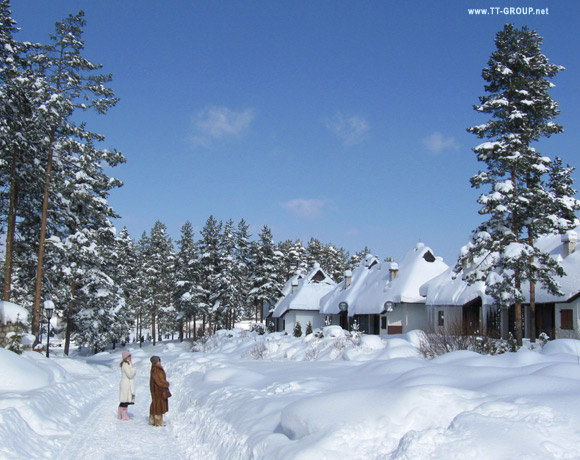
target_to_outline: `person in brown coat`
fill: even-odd
[[[163,414],[168,412],[168,399],[171,395],[169,388],[170,384],[166,379],[166,374],[161,364],[161,360],[159,356],[152,356],[150,360],[152,364],[150,378],[150,388],[152,401],[150,407],[149,424],[156,426],[164,426],[163,419]]]

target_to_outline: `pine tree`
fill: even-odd
[[[362,260],[366,259],[365,258],[368,254],[372,254],[372,252],[369,248],[365,246],[365,248],[351,256],[349,260],[348,261],[346,268],[352,270],[353,270],[359,266]]]
[[[230,218],[225,224],[221,236],[219,246],[219,278],[218,297],[220,301],[220,308],[216,313],[216,326],[228,329],[239,312],[238,303],[240,283],[239,274],[236,258],[236,241],[233,222]]]
[[[284,265],[285,269],[284,274],[284,279],[288,279],[299,271],[305,273],[308,271],[307,252],[303,245],[301,240],[297,240],[293,242],[290,240],[284,242],[279,245],[279,249],[284,255]]]
[[[137,276],[139,269],[137,263],[137,250],[127,228],[128,227],[124,227],[116,238],[117,254],[115,261],[117,265],[116,281],[122,293],[124,306],[131,325],[135,325],[140,302],[138,297],[139,287],[137,283]],[[139,337],[137,330],[135,336]]]
[[[52,92],[41,108],[48,114],[57,114],[40,121],[39,125],[44,131],[43,157],[46,161],[44,180],[44,189],[38,250],[32,332],[38,337],[40,303],[43,279],[45,242],[47,238],[47,225],[51,197],[57,196],[52,189],[55,177],[66,177],[65,172],[72,154],[77,153],[86,148],[90,148],[95,141],[101,141],[102,137],[86,130],[84,124],[78,124],[73,121],[73,115],[79,110],[93,109],[102,115],[117,102],[112,91],[105,86],[111,79],[110,75],[94,74],[102,66],[94,64],[82,56],[84,45],[82,38],[83,28],[86,24],[83,11],[74,16],[70,14],[64,21],[56,23],[55,34],[51,36],[51,44],[42,52],[34,56],[34,62],[38,64],[41,71]],[[50,216],[58,216],[54,211]]]
[[[255,245],[254,262],[254,270],[252,276],[252,281],[253,287],[250,294],[255,306],[255,320],[262,322],[264,307],[270,300],[278,298],[281,294],[284,283],[282,261],[283,254],[276,247],[272,237],[271,230],[266,226],[264,226],[259,236],[259,242]]]
[[[17,226],[39,208],[37,201],[41,183],[38,179],[42,177],[42,163],[36,160],[44,133],[40,127],[46,118],[51,116],[38,109],[49,96],[48,84],[33,68],[29,55],[34,50],[40,48],[39,44],[21,43],[12,38],[18,30],[15,22],[11,17],[9,2],[4,0],[0,3],[0,181],[3,185],[0,189],[0,228],[6,236],[3,300],[10,300],[12,288],[14,260],[18,257],[16,245],[19,232]],[[22,259],[31,260],[28,255]],[[17,299],[24,305],[23,299]]]
[[[307,249],[307,257],[308,267],[312,267],[315,263],[319,263],[324,270],[325,268],[321,261],[325,259],[324,250],[324,246],[321,241],[315,238],[310,238]]]
[[[194,233],[192,224],[188,221],[181,227],[181,237],[177,244],[178,250],[176,256],[176,280],[175,303],[178,311],[186,322],[194,320],[194,335],[195,333],[195,321],[198,308],[199,298],[198,286],[200,281],[198,251],[196,242],[194,240]],[[180,340],[183,340],[183,320],[180,329]]]
[[[542,37],[525,27],[520,30],[508,24],[496,36],[496,49],[483,73],[487,95],[480,97],[481,104],[474,107],[477,112],[492,114],[487,123],[469,128],[468,132],[489,140],[473,148],[480,161],[486,163],[487,169],[471,178],[472,188],[489,187],[490,191],[481,195],[478,201],[481,205],[480,214],[490,217],[475,230],[471,242],[460,257],[458,267],[472,260],[484,260],[467,275],[467,282],[485,280],[489,293],[502,309],[515,304],[516,330],[517,341],[521,346],[523,333],[522,323],[523,281],[529,281],[532,297],[536,282],[540,282],[547,290],[555,294],[560,293],[555,278],[564,274],[560,266],[547,254],[543,254],[533,244],[538,235],[555,228],[547,224],[553,217],[554,206],[548,203],[551,196],[543,176],[550,171],[551,160],[538,152],[532,145],[543,137],[562,132],[563,128],[552,121],[558,114],[558,104],[549,97],[548,90],[554,86],[550,81],[563,67],[551,64],[541,52]]]
[[[162,222],[156,221],[144,245],[143,255],[141,260],[142,282],[146,283],[142,290],[146,295],[143,302],[147,309],[147,313],[151,326],[151,336],[155,346],[158,334],[170,331],[175,323],[177,313],[173,307],[175,258],[174,250],[171,239],[167,234],[167,228]]]
[[[250,292],[252,288],[251,274],[253,265],[251,236],[249,233],[249,225],[242,218],[238,223],[235,233],[235,245],[237,278],[239,285],[237,290],[235,302],[236,302],[238,315],[247,318],[251,312],[248,307],[250,302]]]
[[[200,278],[199,291],[201,295],[200,304],[200,308],[202,315],[204,331],[206,326],[205,321],[207,318],[209,332],[211,333],[213,329],[213,321],[214,309],[219,307],[219,294],[221,282],[220,275],[220,246],[222,223],[217,221],[212,215],[208,219],[201,232],[202,239],[198,243],[199,250]]]

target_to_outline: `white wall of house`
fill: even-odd
[[[284,321],[284,329],[280,328],[279,330],[283,330],[290,335],[293,334],[294,328],[296,323],[299,321],[304,334],[309,321],[312,325],[313,329],[325,327],[324,316],[320,314],[318,310],[314,311],[290,310],[284,314],[282,318],[280,318],[280,322]]]
[[[426,330],[429,328],[429,322],[426,307],[424,304],[396,304],[391,312],[381,315],[381,317],[386,316],[387,320],[386,322],[387,328],[383,328],[383,322],[381,319],[380,335],[386,335],[389,326],[401,326],[403,334],[415,329]]]
[[[579,322],[580,308],[580,299],[576,299],[575,301],[568,303],[559,303],[555,304],[555,327],[556,339],[561,338],[580,338]],[[572,320],[572,328],[568,327],[571,326],[563,323],[566,319],[566,311],[568,311],[571,310]]]
[[[426,307],[428,322],[427,330],[442,331],[449,333],[459,325],[460,328],[462,324],[462,308],[459,306],[446,305],[448,306],[430,306]],[[441,321],[443,324],[441,327]]]

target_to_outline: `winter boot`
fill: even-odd
[[[149,418],[149,424],[154,426],[155,424],[155,417],[154,415],[150,415]]]
[[[161,415],[155,415],[155,426],[165,426],[165,424],[163,422],[163,416]]]
[[[122,408],[122,416],[121,420],[126,421],[127,421],[134,420],[128,416],[128,409],[126,408]]]
[[[120,405],[118,408],[118,420],[122,420],[122,408]]]

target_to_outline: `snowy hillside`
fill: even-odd
[[[136,404],[128,411],[136,418],[130,422],[117,421],[120,350],[84,357],[63,358],[55,348],[50,359],[30,351],[21,356],[0,349],[0,456],[1,460],[44,459],[66,460],[119,459],[167,459],[178,460],[210,459],[446,459],[580,459],[580,341],[560,340],[548,343],[543,350],[527,350],[496,356],[483,356],[470,352],[456,352],[429,361],[417,355],[417,337],[414,333],[386,340],[366,335],[357,346],[336,327],[325,329],[325,338],[309,337],[298,339],[280,334],[258,335],[239,330],[223,332],[192,353],[188,344],[169,343],[131,349],[138,370]],[[150,355],[160,354],[173,394],[165,428],[148,426]]]

